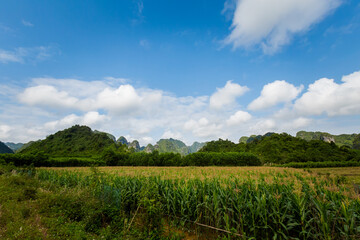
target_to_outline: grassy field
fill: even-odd
[[[282,173],[286,172],[291,173],[300,173],[306,176],[315,175],[322,178],[333,177],[331,178],[341,177],[345,178],[345,182],[349,185],[357,184],[360,185],[360,167],[321,168],[314,168],[306,170],[302,169],[285,168],[277,167],[276,168],[272,167],[98,167],[97,169],[101,172],[109,174],[113,174],[121,176],[142,176],[146,177],[153,176],[159,176],[166,179],[183,179],[181,178],[189,179],[200,178],[198,179],[215,178],[235,178],[242,179],[247,178],[250,176],[254,178],[265,174],[267,178],[271,179],[274,173]],[[62,170],[88,173],[92,171],[90,167],[65,167],[63,168],[41,168],[39,169],[56,170]]]
[[[345,167],[343,168],[315,168],[310,170],[313,171],[313,172],[321,174],[329,174],[332,176],[342,176],[346,178],[348,184],[355,184],[360,185],[360,167]]]
[[[77,168],[42,168],[35,170],[25,170],[23,175],[12,170],[0,176],[0,238],[5,239],[174,239],[358,239],[360,235],[360,195],[352,185],[357,179],[359,168],[317,169],[306,170],[298,169],[266,167],[102,167],[96,168],[81,167]]]

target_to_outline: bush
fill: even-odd
[[[311,161],[307,162],[293,162],[281,165],[277,165],[277,166],[282,167],[302,168],[319,168],[338,167],[347,167],[360,166],[360,162],[358,161],[332,161],[318,162],[314,162]]]
[[[216,152],[198,152],[187,155],[184,159],[183,163],[187,166],[257,166],[261,165],[261,161],[254,154],[242,152],[220,152],[222,153]]]

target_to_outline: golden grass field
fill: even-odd
[[[292,174],[299,173],[305,177],[315,176],[318,178],[323,178],[341,176],[345,177],[349,185],[357,184],[360,185],[360,167],[327,168],[313,168],[308,170],[291,168],[271,167],[191,167],[125,167],[121,166],[117,167],[98,167],[97,169],[101,172],[122,176],[142,176],[146,177],[153,176],[159,176],[165,179],[209,179],[213,178],[222,179],[232,178],[243,179],[251,178],[256,180],[257,178],[262,177],[271,181],[272,177],[276,173]],[[91,167],[54,167],[52,168],[40,168],[42,169],[63,170],[79,172],[91,172]]]

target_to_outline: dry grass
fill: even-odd
[[[340,168],[315,168],[310,170],[313,171],[313,172],[321,174],[329,174],[333,176],[343,176],[347,179],[349,183],[354,184],[356,184],[360,185],[360,167],[342,167]]]
[[[303,174],[307,176],[311,174],[300,169],[283,168],[265,167],[98,167],[97,169],[101,172],[123,176],[160,176],[161,178],[168,179],[184,178],[188,179],[201,178],[199,179],[214,178],[227,178],[232,177],[241,179],[245,177],[254,177],[262,175],[268,175],[270,176],[276,173],[299,173]],[[91,172],[91,167],[63,167],[61,168],[43,168],[41,169],[61,170],[65,170],[79,172]]]

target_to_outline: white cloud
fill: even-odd
[[[58,91],[55,87],[47,85],[41,85],[32,87],[25,89],[25,91],[18,96],[18,97],[21,102],[31,106],[36,106],[56,108],[75,108],[78,101],[78,99],[74,97],[69,96],[68,92],[62,91]]]
[[[248,112],[242,111],[237,111],[234,115],[230,116],[231,117],[227,120],[227,124],[230,126],[238,125],[246,122],[250,120],[252,117]]]
[[[17,48],[13,51],[9,51],[1,49],[0,50],[0,62],[3,63],[15,62],[18,63],[37,63],[37,62],[46,60],[55,55],[59,54],[59,49],[55,46],[39,46],[35,47],[29,47],[31,48],[19,47]]]
[[[252,134],[264,134],[264,133],[277,131],[277,125],[275,120],[270,118],[269,119],[263,118],[265,119],[260,118],[250,128]]]
[[[300,129],[308,126],[314,121],[311,119],[303,117],[301,117],[294,119],[290,124],[290,126],[288,126],[291,130],[291,128],[294,129]]]
[[[222,88],[217,88],[217,90],[210,98],[210,108],[218,110],[222,109],[222,108],[233,104],[236,102],[236,98],[243,95],[243,94],[249,90],[246,86],[242,86],[236,83],[232,83],[232,81],[227,81],[226,85]]]
[[[104,121],[108,119],[109,118],[105,115],[102,115],[95,111],[91,111],[91,112],[86,113],[83,118],[82,123],[82,124],[90,126],[94,126],[94,125]]]
[[[182,135],[181,133],[176,131],[174,132],[170,130],[166,130],[168,131],[165,131],[161,137],[161,139],[166,139],[170,138],[177,139],[182,139]]]
[[[294,109],[298,114],[307,115],[320,115],[325,114],[329,116],[352,115],[360,114],[360,71],[346,76],[343,76],[340,84],[336,83],[333,79],[323,78],[316,81],[308,86],[307,92],[302,95],[299,99],[297,99],[294,105]]]
[[[22,24],[25,26],[29,27],[33,27],[35,25],[30,22],[25,20],[22,20]]]
[[[97,81],[89,82],[81,81],[74,79],[67,79],[37,78],[32,82],[39,85],[27,88],[17,96],[22,103],[32,106],[45,107],[49,108],[88,111],[93,111],[101,109],[106,110],[116,115],[129,114],[137,111],[142,107],[147,107],[151,108],[151,106],[158,103],[162,100],[163,94],[161,91],[148,89],[135,89],[131,84],[123,84],[116,88],[114,88],[103,82]]]
[[[277,80],[264,86],[259,97],[253,101],[248,105],[248,109],[256,111],[274,106],[280,103],[289,103],[299,95],[303,88],[303,86],[296,87],[293,85],[285,81],[281,81]]]
[[[197,120],[191,119],[186,122],[185,123],[183,127],[184,130],[191,131],[191,133],[197,137],[204,138],[216,137],[221,136],[223,135],[222,128],[223,130],[223,125],[218,123],[208,121],[210,120],[205,117],[203,117]]]
[[[141,145],[145,145],[150,142],[154,144],[159,138],[178,138],[190,145],[194,141],[207,141],[220,138],[236,141],[243,135],[262,134],[270,131],[295,133],[295,131],[320,129],[327,131],[340,128],[349,130],[358,131],[358,124],[354,119],[360,117],[360,72],[356,72],[342,78],[342,82],[338,83],[326,78],[315,81],[302,96],[298,97],[301,87],[296,87],[284,81],[275,81],[264,86],[259,98],[253,101],[251,109],[260,109],[281,103],[285,103],[282,108],[274,108],[269,111],[255,112],[251,114],[243,110],[236,103],[236,98],[248,90],[247,88],[228,81],[224,87],[218,88],[212,96],[188,96],[178,97],[173,94],[156,89],[146,88],[137,88],[129,83],[125,84],[117,81],[87,81],[71,79],[35,78],[27,89],[16,86],[15,91],[0,91],[2,103],[0,107],[0,140],[23,142],[40,138],[76,124],[88,125],[94,129],[111,133],[116,136],[131,136],[131,140],[138,139]],[[324,129],[324,124],[331,129]],[[3,85],[9,88],[13,85]],[[218,112],[219,108],[226,110]]]
[[[44,124],[44,129],[47,131],[56,131],[61,130],[65,128],[68,128],[76,124],[82,125],[86,125],[92,127],[100,126],[98,124],[103,122],[107,120],[108,118],[107,116],[99,114],[98,112],[88,112],[82,116],[79,116],[75,114],[70,114],[59,120],[53,121],[48,122]]]
[[[152,137],[146,136],[144,138],[143,136],[140,140],[140,141],[143,145],[144,146],[145,146],[150,143],[154,142],[154,139]]]
[[[141,106],[141,101],[140,97],[134,88],[130,85],[121,85],[118,89],[107,88],[98,94],[96,104],[101,108],[107,109],[114,112],[121,114],[122,113],[127,113],[136,110]]]
[[[14,52],[7,51],[0,49],[0,61],[1,63],[16,62],[21,63],[23,61],[21,57],[17,54]]]
[[[1,139],[9,137],[9,134],[12,128],[10,126],[6,125],[0,125],[0,137]]]
[[[225,40],[225,44],[232,44],[234,48],[242,47],[247,48],[260,44],[265,54],[270,54],[276,52],[284,45],[289,43],[293,35],[302,32],[308,31],[310,27],[320,21],[333,10],[337,8],[341,4],[342,0],[238,0],[234,14],[231,28],[232,32]]]

